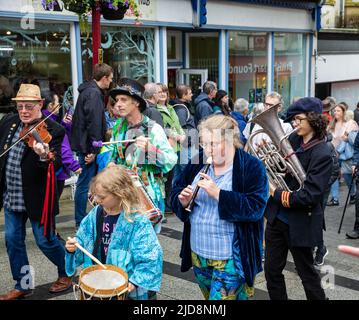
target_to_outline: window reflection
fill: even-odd
[[[267,40],[268,36],[266,33],[244,32],[239,32],[229,32],[229,90],[230,94],[234,99],[243,98],[247,100],[251,103],[263,102],[267,89]]]
[[[67,89],[71,84],[71,67],[70,46],[69,25],[43,23],[36,21],[36,30],[26,30],[22,29],[19,22],[11,22],[0,19],[0,113],[5,113],[13,110],[14,104],[11,100],[16,94],[21,83],[32,83],[40,86],[44,97],[52,90],[62,98]]]
[[[288,108],[295,98],[301,97],[305,96],[306,64],[306,34],[284,33],[276,33],[274,39],[275,55],[274,78],[274,90],[282,95],[284,102],[284,109]]]
[[[145,28],[127,28],[122,26],[116,27],[103,26],[101,29],[101,40],[103,52],[103,61],[113,67],[114,71],[114,82],[118,82],[119,78],[126,77],[135,79],[142,83],[155,82],[155,57],[154,30]],[[92,73],[92,39],[90,34],[90,38],[81,38],[83,69],[83,78],[87,80],[91,79]]]

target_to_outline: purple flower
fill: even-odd
[[[47,0],[41,0],[41,3],[44,9],[47,10],[52,10],[50,11],[54,10],[54,6],[56,5],[56,1],[47,2]]]

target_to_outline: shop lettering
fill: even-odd
[[[229,68],[229,73],[232,74],[239,74],[256,73],[260,72],[261,73],[265,73],[267,70],[267,65],[265,64],[261,64],[261,65],[249,63],[246,65],[238,65],[234,66],[230,65]]]
[[[267,71],[267,65],[265,64],[255,64],[249,63],[245,65],[236,65],[234,66],[230,65],[229,68],[229,73],[232,74],[238,74],[259,73],[266,73]],[[293,69],[293,65],[292,61],[287,63],[281,63],[277,64],[277,62],[274,67],[275,67],[276,72],[292,71]]]
[[[140,5],[144,5],[149,6],[151,5],[151,0],[138,0],[138,4]]]
[[[275,70],[278,72],[292,71],[293,69],[293,64],[292,62],[288,62],[288,63],[275,64]]]

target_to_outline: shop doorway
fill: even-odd
[[[190,86],[194,95],[196,96],[200,93],[204,83],[207,81],[208,77],[208,69],[179,69],[176,76],[178,85],[179,84],[184,84]]]

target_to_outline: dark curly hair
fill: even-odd
[[[326,137],[327,133],[327,127],[329,122],[327,117],[324,115],[312,112],[308,112],[310,113],[306,113],[307,119],[310,125],[314,131],[314,137],[319,139],[323,139]]]

